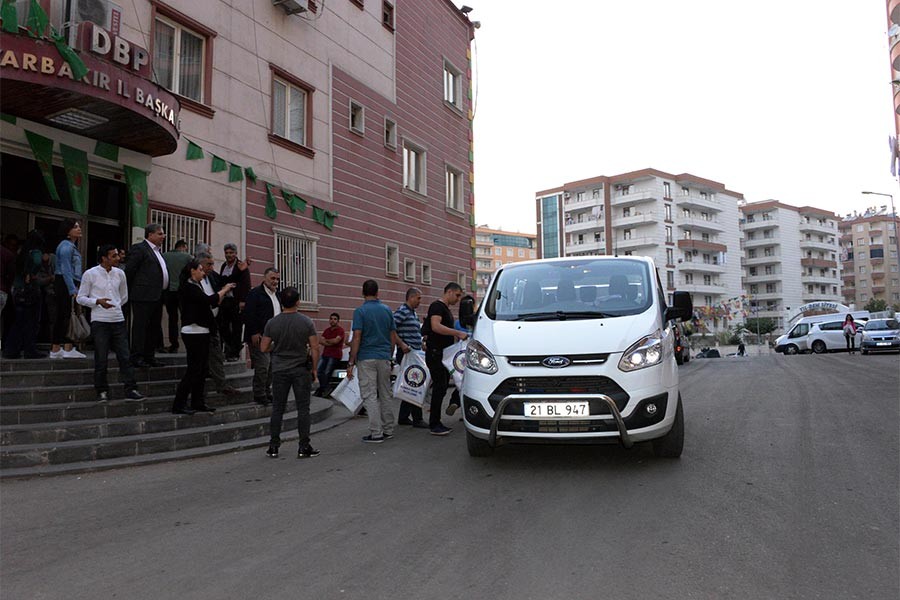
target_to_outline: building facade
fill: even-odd
[[[843,265],[843,303],[862,309],[872,300],[883,300],[888,308],[900,309],[900,264],[898,260],[898,242],[897,237],[900,220],[885,207],[871,208],[861,215],[849,215],[839,223],[841,254]]]
[[[363,279],[378,279],[386,303],[401,304],[406,287],[418,286],[431,299],[451,280],[470,288],[474,272],[470,44],[474,31],[471,21],[448,0],[399,1],[332,0],[328,2],[255,0],[246,3],[145,0],[118,5],[102,0],[40,0],[52,26],[63,32],[90,72],[83,80],[62,72],[64,61],[52,43],[4,28],[0,61],[3,171],[0,194],[3,234],[23,235],[33,227],[44,231],[50,246],[55,246],[57,223],[69,215],[84,220],[86,268],[95,263],[94,249],[104,242],[124,245],[142,237],[141,221],[161,222],[167,228],[169,246],[179,239],[211,243],[218,259],[226,242],[237,243],[241,255],[251,258],[254,285],[271,264],[282,271],[282,285],[295,285],[301,290],[301,307],[322,327],[333,309],[348,315],[359,302]],[[86,207],[71,203],[61,146],[73,147],[85,155],[90,197]],[[51,172],[61,200],[51,198],[29,136],[49,140]],[[145,173],[148,198],[138,201],[124,167]],[[20,25],[26,24],[28,2],[18,2]]]
[[[841,302],[841,294],[838,234],[839,217],[830,211],[807,206],[798,208],[774,200],[744,204],[740,207],[744,254],[743,265],[744,289],[749,305],[747,312],[755,317],[770,318],[776,322],[779,331],[795,316],[802,305],[818,301]]]
[[[613,176],[601,176],[569,183],[536,193],[538,255],[542,257],[594,255],[640,255],[654,258],[662,281],[670,293],[676,289],[692,293],[696,315],[709,330],[719,330],[743,318],[741,304],[741,256],[738,205],[743,195],[727,189],[723,184],[686,173],[676,175],[652,168]]]
[[[485,226],[479,226],[475,228],[476,250],[476,271],[474,288],[478,299],[483,298],[493,274],[502,266],[509,263],[536,259],[536,235],[492,229]]]

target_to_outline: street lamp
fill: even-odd
[[[898,230],[897,224],[898,220],[893,197],[891,194],[881,193],[869,191],[862,191],[862,194],[869,195],[876,195],[890,198],[892,216],[892,220],[894,224],[894,235],[898,264],[900,264],[900,230]]]

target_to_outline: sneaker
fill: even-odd
[[[299,448],[298,453],[298,458],[308,458],[317,456],[321,453],[310,445],[305,445],[307,446]]]
[[[383,439],[387,440],[395,438],[393,433],[383,432]]]
[[[52,359],[62,359],[64,351],[61,349],[57,351],[49,353],[49,358]]]
[[[107,391],[102,391],[98,393],[97,398],[97,402],[100,403],[104,403],[108,402],[109,398],[108,393]]]
[[[369,435],[365,436],[361,439],[365,443],[369,443],[378,444],[383,443],[384,439],[384,435],[376,437]]]
[[[430,435],[443,436],[448,435],[452,430],[451,428],[447,427],[442,424],[440,424],[430,429]]]
[[[144,395],[140,393],[137,389],[133,389],[125,392],[125,400],[136,401],[144,399]]]
[[[450,403],[452,404],[449,404],[445,411],[445,415],[451,416],[455,414],[459,407],[459,405],[455,403]]]
[[[86,355],[73,348],[73,349],[68,351],[62,350],[62,358],[71,359],[82,359],[87,358]]]
[[[415,428],[425,429],[429,428],[429,426],[427,422],[423,420],[417,420],[412,423],[412,427]]]
[[[266,456],[273,458],[277,458],[279,454],[279,449],[278,445],[270,444],[266,452]]]

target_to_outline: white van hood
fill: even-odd
[[[641,338],[656,331],[660,327],[658,311],[652,308],[639,315],[598,319],[585,319],[538,321],[492,321],[483,315],[479,318],[474,337],[485,346],[496,356],[564,355],[623,352]]]

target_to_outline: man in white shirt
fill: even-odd
[[[108,353],[111,348],[116,356],[119,366],[120,378],[125,388],[125,398],[129,400],[140,400],[144,397],[138,390],[130,358],[126,325],[121,306],[128,301],[128,288],[125,274],[119,267],[119,254],[115,245],[107,244],[100,247],[99,252],[100,264],[90,269],[83,274],[76,300],[80,305],[90,308],[91,331],[95,346],[94,367],[94,384],[99,402],[106,402],[109,398],[109,387],[107,379],[108,363]]]

